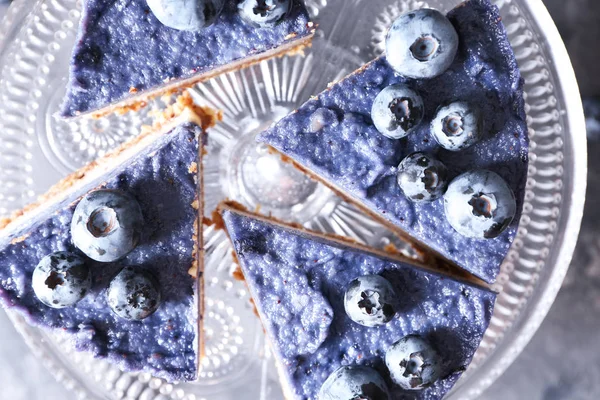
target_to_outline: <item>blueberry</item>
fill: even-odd
[[[146,318],[157,310],[161,301],[161,295],[158,283],[154,277],[149,272],[129,267],[125,267],[110,283],[107,293],[107,300],[109,305],[115,314],[122,318],[129,320],[141,320]]]
[[[392,320],[395,314],[396,294],[390,282],[384,278],[378,275],[366,275],[356,279],[350,283],[345,294],[344,301],[344,305],[347,315],[355,322],[361,325],[371,327],[383,325]]]
[[[392,345],[386,352],[385,361],[393,381],[405,390],[421,390],[430,386],[441,377],[442,361],[437,351],[432,347],[430,343],[421,337],[416,335],[410,335],[401,339]]]
[[[310,117],[309,132],[316,133],[327,127],[335,127],[339,125],[339,119],[335,111],[328,108],[323,107],[316,109]]]
[[[390,395],[387,386],[384,380],[378,372],[370,367],[362,366],[344,366],[332,373],[323,384],[318,395],[318,400],[355,400],[359,399],[370,400],[390,400]]]
[[[53,308],[63,308],[71,306],[77,303],[84,297],[91,287],[91,275],[88,267],[84,259],[76,254],[68,252],[56,252],[44,257],[35,268],[32,278],[32,286],[35,293],[39,300],[46,305]]]
[[[424,113],[424,107],[422,98],[415,91],[404,85],[399,84],[389,86],[382,90],[375,99],[371,111],[371,116],[374,124],[378,131],[387,137],[394,139],[399,139],[406,136],[422,121]]]
[[[406,197],[414,202],[429,202],[440,198],[443,194],[447,185],[447,169],[443,163],[427,153],[417,152],[409,155],[401,161],[398,167],[397,182]]]
[[[446,217],[453,228],[462,235],[473,238],[495,238],[508,227],[516,213],[516,202],[513,192],[507,184],[500,176],[493,172],[485,170],[476,170],[460,175],[451,182],[444,196],[444,204]]]
[[[164,25],[177,30],[190,31],[198,31],[212,24],[219,15],[226,0],[147,0],[147,3],[155,17]]]
[[[449,20],[439,11],[431,9],[421,9],[403,14],[395,20],[388,32],[386,40],[386,57],[388,62],[395,71],[401,75],[411,78],[430,78],[438,76],[448,69],[456,56],[459,40],[458,34]]]
[[[137,246],[143,225],[143,216],[138,202],[130,195],[124,192],[116,190],[98,190],[89,193],[80,201],[75,210],[71,223],[71,233],[73,244],[89,257],[99,262],[113,262],[125,256]]]
[[[479,108],[464,102],[456,102],[440,108],[431,123],[431,130],[432,134],[438,143],[444,148],[451,151],[458,151],[471,146],[481,140],[483,133],[483,120]]]
[[[238,4],[238,10],[243,20],[255,26],[262,27],[271,26],[280,20],[288,13],[292,5],[292,0],[241,0]]]

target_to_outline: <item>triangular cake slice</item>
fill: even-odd
[[[316,179],[326,184],[426,252],[450,261],[488,282],[493,282],[516,235],[525,191],[528,163],[528,140],[520,73],[497,8],[487,0],[470,0],[451,10],[445,19],[457,33],[457,52],[446,70],[438,76],[409,78],[395,71],[406,65],[389,56],[401,46],[397,37],[415,33],[403,27],[421,20],[421,14],[408,12],[388,36],[388,55],[376,59],[316,96],[268,130],[259,135],[258,140],[267,143]],[[429,36],[422,36],[414,42],[423,41],[425,51]],[[404,74],[421,73],[407,69]],[[421,10],[423,14],[430,15],[434,12]],[[393,93],[386,98],[384,90]],[[408,167],[400,168],[406,159]],[[383,119],[383,127],[375,127]],[[414,153],[421,154],[409,160]]]
[[[85,0],[77,40],[73,52],[66,94],[61,111],[63,118],[89,114],[99,116],[112,112],[123,112],[144,106],[149,99],[252,64],[282,54],[299,52],[310,43],[314,33],[314,27],[301,0],[248,1],[228,0],[112,0]],[[190,18],[182,20],[186,14]]]
[[[146,371],[170,381],[196,380],[201,348],[202,303],[201,299],[203,262],[201,241],[202,201],[202,148],[204,127],[212,123],[213,116],[177,104],[159,127],[144,130],[140,135],[113,152],[65,178],[38,201],[3,221],[0,242],[0,303],[8,309],[18,312],[31,324],[50,330],[63,331],[71,337],[77,349],[88,351],[129,371]]]
[[[496,295],[477,280],[463,281],[402,259],[343,240],[284,225],[278,222],[225,205],[221,212],[245,279],[274,352],[286,399],[313,399],[326,400],[342,398],[403,399],[440,399],[449,391],[470,362],[489,324]],[[374,291],[356,284],[356,279],[368,277],[383,280],[391,287],[386,295],[385,288],[374,286]],[[397,353],[426,342],[430,350],[422,349],[409,352],[408,366],[399,361]]]

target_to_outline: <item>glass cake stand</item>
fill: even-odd
[[[495,288],[500,292],[491,324],[473,362],[448,398],[476,398],[512,363],[540,325],[561,286],[575,246],[583,210],[586,176],[586,144],[584,119],[575,77],[565,47],[541,0],[497,0],[525,81],[526,107],[531,143],[529,175],[519,233],[504,263]],[[348,235],[375,247],[397,240],[379,225],[364,216],[321,185],[313,182],[254,143],[255,134],[364,62],[380,54],[387,25],[402,11],[427,6],[448,10],[457,4],[458,0],[306,0],[319,29],[313,46],[304,57],[294,56],[263,62],[246,70],[231,73],[195,87],[191,93],[198,102],[224,110],[224,122],[211,131],[206,168],[206,206],[208,212],[224,197],[234,198],[252,208],[261,203],[262,210],[318,230]],[[135,134],[140,126],[149,121],[148,111],[92,121],[64,122],[54,117],[64,92],[70,54],[80,16],[81,2],[76,0],[14,0],[0,28],[0,216],[25,205],[67,173],[102,154]],[[208,400],[283,399],[274,364],[257,318],[253,315],[245,286],[231,277],[234,268],[225,234],[208,228],[205,235],[207,240],[206,303],[206,353],[199,382],[170,384],[144,373],[125,373],[101,360],[73,351],[63,335],[48,334],[25,324],[19,316],[10,314],[12,320],[32,349],[55,376],[82,399],[203,399]]]

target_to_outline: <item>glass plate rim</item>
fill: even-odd
[[[497,380],[518,357],[542,324],[557,296],[571,263],[579,235],[583,214],[587,184],[587,145],[586,128],[582,102],[575,73],[564,42],[553,19],[542,0],[518,0],[528,13],[545,42],[553,44],[546,48],[553,63],[552,68],[557,79],[554,83],[562,94],[568,131],[566,135],[571,141],[570,151],[573,159],[572,164],[573,170],[569,190],[565,191],[570,196],[564,200],[570,203],[565,209],[568,215],[563,215],[563,230],[559,232],[562,244],[558,253],[554,268],[545,283],[546,287],[536,295],[529,298],[527,308],[515,323],[513,340],[497,347],[489,358],[497,360],[496,364],[477,388],[470,388],[466,385],[469,390],[469,398],[474,398],[482,393]],[[470,376],[477,378],[481,368]]]
[[[562,244],[556,258],[556,263],[544,285],[547,286],[528,299],[528,304],[515,324],[513,338],[497,348],[489,357],[498,359],[482,383],[478,382],[476,389],[470,388],[469,398],[480,394],[500,376],[518,356],[533,336],[543,321],[556,297],[570,264],[577,240],[582,218],[585,198],[587,171],[587,147],[585,133],[585,121],[578,87],[574,71],[565,46],[556,26],[542,0],[515,0],[528,14],[539,33],[546,41],[553,44],[545,49],[553,62],[552,67],[555,73],[557,90],[562,94],[562,103],[566,116],[565,122],[568,132],[565,136],[569,138],[573,172],[564,201],[568,204],[562,217],[560,236]],[[6,18],[18,15],[27,3],[35,3],[29,0],[15,0],[9,8],[5,17],[4,27],[0,31],[0,45],[4,46],[11,39],[5,35],[17,21]],[[79,386],[58,371],[54,375],[60,381],[73,388]],[[26,337],[27,330],[22,321],[12,318],[16,325],[21,325],[20,333]],[[46,359],[51,357],[42,346],[35,346],[29,341],[29,345],[46,354]],[[477,377],[477,370],[472,377]],[[469,389],[469,381],[465,386]]]

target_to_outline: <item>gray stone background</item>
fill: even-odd
[[[587,201],[582,229],[574,259],[562,289],[547,318],[529,345],[510,368],[482,397],[488,400],[556,400],[560,399],[593,400],[600,399],[600,238],[600,209],[596,206],[600,200],[600,159],[594,156],[600,152],[600,0],[544,0],[557,24],[569,51],[579,82],[586,110],[590,159]],[[0,400],[69,400],[75,398],[55,381],[45,369],[37,362],[10,323],[3,311],[0,312]],[[0,17],[4,15],[6,5],[0,5]]]

